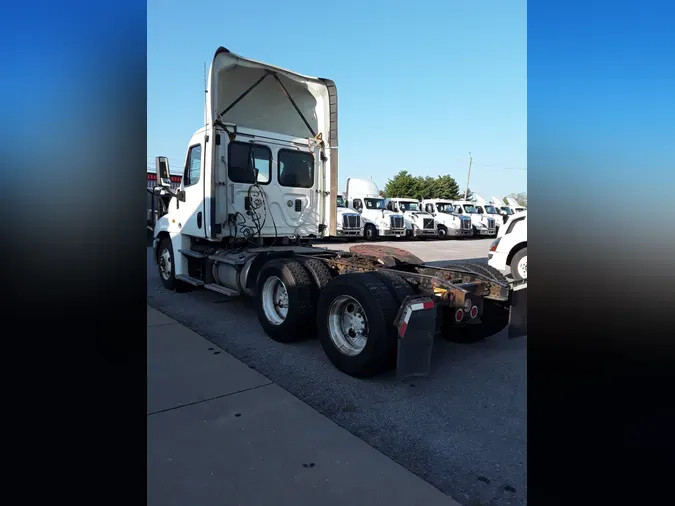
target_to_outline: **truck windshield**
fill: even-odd
[[[505,206],[504,206],[500,208],[506,215],[510,215],[514,214],[512,210],[509,208]]]
[[[344,200],[342,196],[338,196],[337,199],[337,207],[346,207]]]
[[[402,201],[398,202],[398,206],[401,210],[410,211],[418,211],[420,210],[419,205],[417,202],[400,202]]]
[[[452,204],[448,203],[437,203],[436,206],[438,212],[449,213],[453,213],[455,212],[453,207]]]
[[[489,214],[499,214],[497,210],[494,206],[490,205],[486,205],[485,208],[486,212]]]
[[[367,209],[385,209],[385,203],[384,199],[378,198],[365,198],[364,201],[365,201],[365,205]]]
[[[477,212],[477,209],[472,205],[465,204],[464,207],[465,213],[474,214],[478,213]]]

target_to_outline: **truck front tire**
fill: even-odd
[[[363,378],[375,376],[389,368],[395,355],[396,333],[393,323],[398,307],[393,295],[379,276],[372,272],[343,274],[333,279],[320,293],[317,312],[317,324],[319,340],[331,363],[339,370],[353,377]]]
[[[191,287],[188,284],[176,279],[175,274],[175,264],[174,253],[171,239],[165,236],[160,242],[157,252],[157,261],[159,278],[166,289],[180,293],[189,291]]]
[[[266,334],[275,341],[283,343],[290,343],[306,337],[311,333],[315,312],[315,306],[313,300],[315,290],[313,281],[307,269],[297,260],[285,259],[271,260],[262,267],[258,280],[258,286],[255,309],[259,321]]]
[[[373,241],[377,239],[378,233],[377,229],[374,225],[370,224],[367,224],[364,228],[364,235],[365,239],[369,241]]]
[[[448,235],[448,228],[443,225],[438,225],[437,230],[438,228],[438,238],[441,239],[447,239]]]

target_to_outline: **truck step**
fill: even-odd
[[[193,277],[186,275],[177,275],[176,279],[184,282],[189,284],[193,286],[199,287],[204,285],[203,281]]]
[[[193,258],[197,258],[201,259],[206,257],[206,255],[200,252],[195,251],[187,249],[179,249],[179,252],[186,256],[192,257]]]
[[[239,296],[240,292],[215,284],[205,284],[204,288],[220,293],[227,296],[234,297]]]

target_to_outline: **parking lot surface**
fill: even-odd
[[[200,334],[389,457],[463,504],[475,501],[506,506],[526,504],[526,338],[509,340],[501,334],[477,344],[463,345],[437,340],[430,377],[399,383],[392,374],[369,380],[356,380],[337,371],[327,359],[316,339],[285,346],[270,340],[260,328],[249,299],[230,299],[213,292],[200,290],[184,294],[170,293],[161,286],[152,256],[152,248],[147,249],[148,304]],[[378,243],[407,249],[427,262],[440,264],[458,260],[485,261],[491,239],[438,241],[390,241]],[[353,243],[331,242],[316,245],[347,250]]]

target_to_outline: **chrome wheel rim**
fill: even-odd
[[[360,303],[350,296],[344,295],[338,297],[331,303],[328,313],[328,327],[330,338],[337,349],[343,354],[349,356],[355,356],[362,352],[366,345],[368,337],[368,321],[364,310]]]
[[[166,248],[161,251],[159,262],[159,268],[161,276],[166,280],[170,279],[172,271],[172,265],[170,251]]]
[[[288,314],[289,301],[287,288],[281,280],[275,276],[270,276],[264,283],[261,296],[262,300],[262,305],[264,313],[269,322],[275,325],[281,325],[285,320]]]
[[[527,256],[524,256],[518,263],[517,267],[517,271],[520,276],[524,279],[528,278],[527,277]]]

